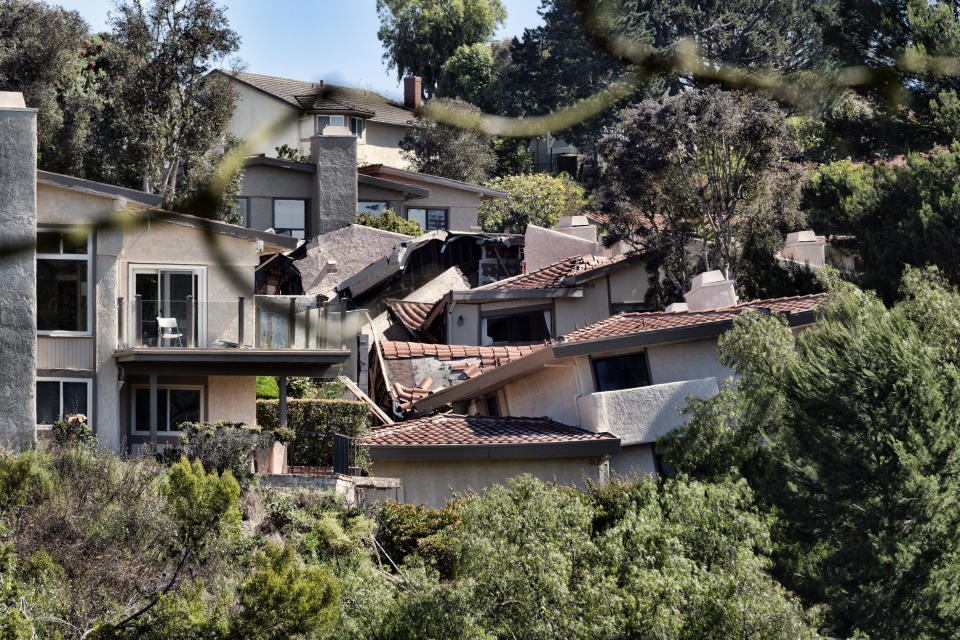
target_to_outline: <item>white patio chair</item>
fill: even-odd
[[[172,347],[172,341],[176,340],[178,346],[183,347],[182,339],[184,335],[179,332],[177,321],[175,317],[165,318],[157,317],[157,323],[159,334],[158,340],[159,346],[164,347],[163,340],[170,341]]]

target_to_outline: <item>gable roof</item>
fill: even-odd
[[[56,173],[38,169],[36,173],[38,183],[56,186],[76,191],[109,198],[123,198],[131,202],[150,207],[159,207],[162,202],[162,197],[142,191]]]
[[[398,423],[374,429],[363,441],[374,459],[449,458],[465,458],[476,457],[491,458],[563,455],[593,455],[619,452],[620,439],[609,433],[595,433],[560,423],[545,417],[501,417],[442,414]]]
[[[410,125],[413,118],[413,111],[379,94],[367,90],[284,78],[252,73],[217,70],[216,72],[267,94],[300,110],[311,112],[350,112],[374,122],[403,126]]]
[[[464,190],[476,193],[483,197],[494,198],[506,198],[506,192],[504,191],[448,178],[386,166],[382,164],[373,164],[358,168],[358,173],[365,175],[388,179],[397,182],[404,183],[414,186],[423,186],[419,183],[424,183]]]

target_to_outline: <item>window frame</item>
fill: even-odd
[[[183,264],[128,263],[128,299],[131,305],[127,320],[127,327],[129,339],[135,341],[137,332],[136,321],[136,312],[133,306],[136,301],[136,277],[138,273],[155,273],[159,276],[164,271],[192,271],[197,278],[197,297],[194,302],[197,306],[197,322],[196,331],[197,335],[196,348],[207,347],[207,308],[206,303],[208,299],[207,274],[207,265]]]
[[[410,220],[410,216],[409,212],[412,210],[424,212],[424,228],[422,228],[424,233],[434,230],[449,230],[449,208],[441,207],[412,207],[404,206],[404,215],[405,219]],[[444,226],[441,228],[425,228],[429,226],[429,216],[431,211],[442,211],[444,214]]]
[[[507,317],[527,315],[546,312],[550,312],[550,320],[547,327],[550,339],[556,337],[556,311],[554,303],[531,305],[488,310],[486,311],[481,307],[479,316],[477,345],[486,346],[497,346],[523,344],[539,344],[541,340],[535,340],[523,342],[519,341],[498,342],[484,343],[484,327],[487,320]]]
[[[633,389],[643,388],[654,384],[652,374],[649,355],[647,349],[643,350],[590,358],[590,367],[594,390],[595,393],[606,392],[623,391]],[[642,355],[644,360],[646,376],[648,381],[646,385],[642,385],[635,387],[625,387],[618,389],[601,390],[599,382],[599,377],[597,369],[597,362],[611,359]]]
[[[309,239],[311,235],[310,224],[310,199],[302,198],[276,198],[272,198],[271,209],[271,221],[274,232],[278,235],[287,235],[277,230],[276,217],[276,203],[279,201],[291,201],[302,202],[304,207],[304,215],[303,240]],[[289,227],[280,227],[285,230],[291,231],[295,228]],[[291,234],[287,237],[296,237]]]
[[[240,201],[243,201],[245,211],[244,218],[243,226],[250,229],[250,225],[249,196],[238,196],[233,199],[239,208]]]
[[[60,240],[61,253],[56,254],[35,252],[35,266],[41,260],[62,260],[85,261],[87,265],[86,325],[87,329],[83,331],[69,330],[43,330],[37,329],[37,336],[68,337],[93,337],[93,300],[95,296],[93,274],[93,230],[87,230],[87,250],[85,254],[64,254],[62,236]],[[62,227],[43,226],[37,228],[37,235],[44,233],[54,233],[61,234],[70,232],[70,228]],[[39,287],[39,276],[36,283]],[[36,319],[39,325],[39,318]]]
[[[315,117],[315,135],[322,135],[323,131],[319,124],[321,118],[327,118],[327,123],[323,126],[340,126],[342,127],[346,125],[346,117],[342,114],[317,114]],[[333,118],[340,118],[342,122],[338,125],[334,125],[331,120]]]
[[[36,384],[42,382],[57,382],[59,390],[59,417],[64,417],[62,412],[63,408],[63,382],[86,384],[87,389],[87,414],[87,424],[92,427],[93,423],[93,396],[92,392],[93,384],[93,379],[85,377],[60,377],[36,376],[34,388],[36,394]],[[42,431],[48,431],[52,428],[52,424],[45,424],[37,422],[35,428]],[[39,416],[34,419],[39,421]]]
[[[167,429],[162,432],[158,421],[157,436],[180,435],[181,431],[169,427],[170,415],[169,407],[170,399],[169,389],[178,389],[199,391],[200,395],[199,405],[200,409],[199,422],[206,421],[205,400],[205,389],[203,385],[191,384],[157,384],[157,390],[167,390]],[[151,385],[139,383],[132,385],[130,423],[130,433],[137,436],[150,435],[150,428],[148,423],[145,430],[138,429],[136,412],[137,406],[136,397],[138,389],[149,389]]]
[[[357,116],[350,116],[350,127],[351,131],[359,141],[363,140],[366,128],[365,119]]]

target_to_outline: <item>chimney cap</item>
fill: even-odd
[[[786,237],[786,245],[791,245],[803,242],[817,242],[817,238],[815,232],[812,230],[803,230],[801,231],[788,233]]]
[[[0,108],[5,109],[9,109],[13,108],[18,109],[25,109],[26,107],[25,101],[22,92],[0,91]]]

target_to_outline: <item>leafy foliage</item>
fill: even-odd
[[[491,108],[488,92],[494,79],[494,60],[490,47],[480,42],[468,45],[461,45],[443,64],[438,82],[437,96],[443,98],[457,98],[472,104],[485,110]]]
[[[359,213],[353,223],[392,232],[417,237],[424,234],[417,220],[410,220],[403,218],[395,213],[391,209],[387,209],[381,212],[379,216],[374,216],[367,212]]]
[[[207,468],[223,473],[229,471],[236,480],[246,480],[251,474],[251,463],[255,450],[269,442],[269,438],[264,437],[259,427],[233,422],[222,421],[214,423],[200,422],[182,423],[179,427],[181,445],[190,457],[199,461]]]
[[[509,228],[513,233],[524,233],[528,223],[548,228],[556,227],[560,216],[581,215],[586,202],[583,188],[566,174],[555,176],[539,173],[494,178],[486,183],[488,187],[505,191],[507,198],[491,200],[482,204],[478,212],[478,219],[484,230],[499,232]]]
[[[419,172],[475,184],[483,183],[496,167],[496,158],[491,147],[491,140],[487,135],[475,130],[469,130],[439,123],[426,117],[421,110],[415,115],[415,124],[400,141],[400,147],[406,160]],[[461,100],[437,99],[436,102],[478,113],[478,108]]]
[[[333,434],[338,433],[354,437],[363,436],[368,426],[370,408],[363,402],[315,398],[311,399],[289,399],[287,406],[288,427],[297,434],[289,444],[292,464],[330,466],[333,462]],[[257,422],[264,430],[272,432],[279,428],[279,400],[257,400]]]
[[[506,12],[500,0],[377,0],[377,10],[381,25],[377,35],[385,50],[383,57],[390,69],[396,68],[398,81],[407,75],[421,76],[423,90],[428,97],[434,96],[444,63],[462,47],[487,41],[506,17]]]

